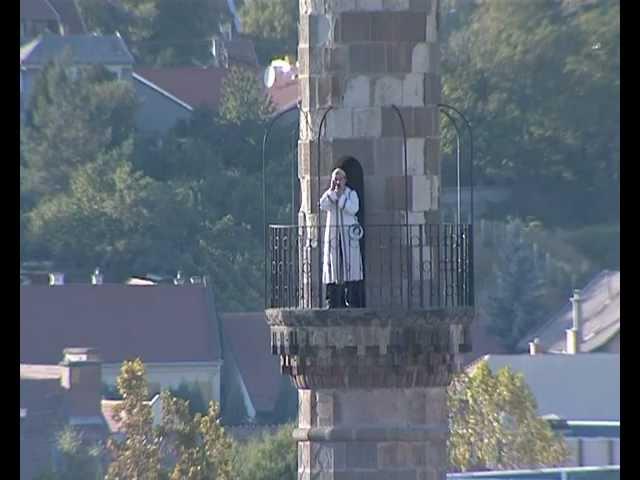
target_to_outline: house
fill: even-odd
[[[128,79],[131,75],[134,59],[120,35],[75,35],[59,36],[45,33],[37,37],[20,48],[20,85],[21,107],[27,106],[35,80],[43,68],[50,62],[65,52],[69,52],[72,69],[70,73],[72,76],[78,67],[100,65],[112,72],[120,79]]]
[[[568,346],[565,335],[572,335],[568,330],[575,330],[578,351],[587,353],[598,352],[620,352],[620,272],[604,270],[597,275],[581,290],[576,290],[570,302],[546,322],[523,337],[517,346],[520,351],[526,351],[530,342],[536,338],[539,347],[549,352],[556,353],[567,352]]]
[[[20,287],[20,362],[27,364],[52,364],[57,362],[60,352],[64,347],[81,345],[97,348],[102,356],[101,374],[104,385],[113,389],[123,361],[140,357],[145,364],[152,394],[164,389],[178,388],[183,384],[196,388],[204,401],[220,401],[220,384],[222,361],[218,320],[215,309],[212,291],[206,283],[180,286],[163,284],[148,286],[112,284],[59,284],[50,286],[28,285]]]
[[[150,86],[157,91],[172,99],[186,109],[194,109],[200,107],[206,107],[216,112],[219,108],[222,95],[223,83],[229,72],[228,68],[218,67],[209,67],[205,68],[195,67],[135,67],[133,73],[133,77],[138,83]],[[295,66],[285,72],[280,69],[274,69],[275,77],[273,85],[265,90],[265,94],[270,96],[274,109],[274,114],[296,105],[299,100],[299,86],[297,80]],[[262,73],[258,74],[258,69],[255,69],[258,80],[262,85]],[[153,123],[155,114],[150,112],[149,121]],[[297,114],[293,114],[293,118],[297,119]],[[137,90],[141,93],[138,85]]]
[[[487,355],[467,367],[467,371],[472,371],[480,360],[485,360],[494,374],[505,366],[517,373],[521,373],[536,399],[539,416],[545,418],[556,431],[564,435],[572,455],[567,466],[599,466],[620,464],[620,355],[615,353],[567,354],[542,354],[533,350],[533,355]]]
[[[134,59],[124,41],[119,35],[73,35],[61,36],[44,33],[20,48],[20,65],[21,71],[29,72],[41,70],[45,65],[59,56],[67,49],[70,54],[70,61],[75,66],[102,65],[115,74],[119,78],[126,78],[131,72]]]
[[[293,107],[299,103],[301,99],[300,94],[300,85],[298,81],[298,71],[297,67],[284,60],[273,60],[264,73],[264,82],[269,96],[274,109],[274,115]],[[299,115],[295,111],[287,116],[293,120],[297,120]]]
[[[141,134],[163,133],[172,127],[180,120],[186,120],[191,117],[193,106],[174,95],[153,80],[133,72],[134,60],[122,38],[117,35],[100,36],[96,35],[71,35],[63,37],[44,34],[21,48],[21,104],[23,108],[27,105],[35,79],[45,65],[68,49],[71,55],[70,61],[73,69],[89,65],[101,65],[116,75],[118,79],[131,81],[139,102],[136,111],[136,126]],[[204,77],[201,81],[201,91],[206,91],[210,78]],[[184,90],[188,92],[195,86],[187,82],[187,86]],[[186,72],[177,71],[173,73],[180,76]],[[76,70],[71,70],[72,76]]]
[[[61,35],[74,35],[86,33],[86,27],[79,11],[78,6],[75,0],[20,0],[20,38],[21,44],[30,40],[38,35],[45,33],[51,33]]]
[[[178,121],[186,121],[191,118],[194,108],[187,103],[148,79],[134,72],[132,75],[133,84],[139,104],[135,114],[136,118],[135,123],[139,134],[148,135],[158,133],[163,133],[175,126]]]
[[[122,419],[116,419],[115,408],[122,403],[122,400],[110,400],[102,398],[100,405],[103,417],[108,427],[109,433],[111,437],[117,440],[121,440],[125,438],[125,432]],[[161,424],[162,418],[162,403],[160,394],[156,393],[150,400],[142,402],[151,406],[153,427],[157,427]],[[126,414],[122,413],[119,415],[123,416]]]
[[[226,313],[221,315],[223,337],[222,341],[225,361],[223,376],[223,419],[226,425],[238,426],[247,424],[268,426],[285,423],[297,416],[297,391],[288,377],[281,375],[279,361],[272,354],[270,348],[270,333],[264,312],[244,312],[242,313]]]
[[[64,348],[63,359],[59,364],[20,364],[20,480],[30,480],[42,471],[54,467],[60,460],[56,447],[56,436],[66,426],[72,426],[83,434],[84,441],[89,443],[103,442],[109,434],[108,425],[102,413],[100,396],[101,388],[101,377],[100,358],[95,350],[84,348]]]
[[[136,67],[133,72],[134,78],[141,82],[146,82],[174,97],[192,109],[199,107],[207,107],[213,110],[218,110],[223,82],[228,72],[226,68],[212,67],[207,68],[195,67],[163,67],[159,68],[141,67]]]

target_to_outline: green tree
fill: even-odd
[[[464,372],[455,377],[448,389],[448,401],[450,420],[449,457],[451,466],[456,470],[462,470],[535,468],[561,465],[568,457],[568,450],[563,439],[552,431],[547,422],[537,416],[537,405],[534,397],[521,374],[515,374],[507,366],[494,375],[484,359],[468,374]]]
[[[181,382],[177,388],[173,389],[169,389],[169,392],[173,398],[184,400],[188,402],[189,410],[192,415],[199,413],[202,414],[206,414],[208,410],[208,406],[204,400],[201,391],[197,385],[189,384],[185,382]]]
[[[516,187],[510,213],[521,217],[534,216],[551,225],[575,225],[612,221],[619,216],[619,24],[620,20],[619,1],[606,0],[571,11],[560,1],[515,2],[508,0],[494,0],[483,2],[455,2],[443,11],[446,41],[443,45],[443,98],[464,111],[475,126],[476,162],[481,177]]]
[[[58,451],[62,454],[62,466],[61,471],[57,473],[60,480],[80,480],[103,479],[102,466],[103,447],[97,443],[88,443],[83,433],[76,430],[72,427],[68,426],[61,431],[57,436],[56,442]]]
[[[118,282],[133,273],[150,271],[171,275],[180,269],[191,275],[207,275],[212,282],[220,307],[228,311],[260,308],[262,304],[263,232],[261,202],[262,169],[259,161],[266,109],[255,108],[256,102],[264,98],[253,74],[245,72],[254,107],[247,108],[240,102],[243,97],[229,93],[230,103],[237,107],[231,121],[204,109],[197,110],[190,121],[182,122],[158,141],[132,135],[124,118],[126,109],[107,105],[112,84],[99,70],[85,73],[91,82],[102,86],[95,96],[85,98],[86,109],[71,109],[69,123],[90,133],[94,131],[84,113],[91,111],[104,127],[98,134],[109,133],[101,141],[82,144],[89,152],[79,154],[71,141],[56,143],[55,137],[50,139],[59,162],[49,157],[47,142],[36,136],[33,126],[21,133],[30,135],[21,152],[21,252],[23,259],[40,258],[51,260],[66,270],[88,271],[99,265],[106,275]],[[286,186],[270,192],[267,204],[268,221],[290,219],[290,129],[278,128],[273,131],[266,164],[266,181]],[[53,77],[65,86],[68,102],[62,101],[53,87],[57,82],[43,82],[37,98],[36,123],[47,129],[46,122],[37,120],[41,112],[53,112],[53,103],[68,105],[75,101],[72,94],[73,81],[67,77],[65,68],[60,68]],[[33,144],[42,155],[33,155]],[[54,119],[62,130],[64,123]]]
[[[243,32],[251,36],[255,39],[257,54],[264,63],[268,63],[274,56],[281,56],[285,54],[295,54],[297,50],[298,34],[298,21],[299,15],[298,0],[247,0],[239,11]]]
[[[61,458],[56,468],[47,468],[37,473],[33,480],[100,480],[104,479],[103,468],[103,460],[104,450],[102,445],[97,442],[89,442],[82,432],[70,426],[66,426],[55,435],[55,447]]]
[[[220,116],[226,121],[233,124],[239,124],[245,121],[256,120],[260,121],[265,119],[273,110],[269,97],[266,96],[259,82],[259,78],[253,70],[238,66],[233,66],[224,80],[222,86],[220,106]]]
[[[92,67],[80,68],[75,79],[70,76],[71,67],[68,54],[67,53],[46,66],[36,82],[30,104],[26,124],[21,127],[21,160],[26,170],[24,188],[37,198],[66,191],[71,173],[78,167],[93,161],[102,153],[119,146],[132,135],[134,128],[134,116],[137,105],[133,88],[128,82],[118,80],[102,67]]]
[[[149,271],[161,264],[175,272],[183,263],[191,267],[190,246],[198,241],[193,237],[199,225],[193,215],[191,192],[176,185],[155,181],[134,170],[129,160],[132,152],[131,142],[121,148],[100,156],[95,161],[79,167],[71,176],[69,191],[51,197],[39,203],[29,214],[29,236],[32,242],[31,251],[45,258],[50,257],[65,265],[81,266],[100,265],[105,272],[119,279],[124,278],[133,271]]]
[[[160,440],[153,426],[153,419],[151,407],[147,401],[149,393],[145,369],[141,359],[123,362],[117,381],[117,385],[123,400],[114,409],[114,419],[122,424],[123,429],[126,433],[126,440],[121,442],[111,439],[108,445],[113,455],[113,460],[109,466],[105,480],[122,480],[126,479],[147,480],[156,480],[160,478],[161,470]]]
[[[88,31],[106,35],[114,34],[117,31],[123,30],[123,26],[130,22],[126,11],[114,2],[101,0],[77,0],[77,4]]]
[[[211,401],[205,414],[197,413],[192,417],[189,405],[189,401],[173,397],[170,393],[164,392],[162,396],[163,418],[161,433],[163,437],[169,444],[168,449],[176,458],[175,465],[171,468],[170,480],[206,480],[210,479],[231,480],[231,454],[232,444],[220,423],[219,416],[219,407]]]
[[[498,256],[495,267],[496,281],[495,294],[490,297],[487,308],[487,312],[489,319],[488,331],[496,335],[507,349],[513,350],[524,334],[534,328],[543,317],[544,313],[543,297],[545,285],[544,277],[539,266],[535,260],[531,245],[524,239],[522,222],[514,221],[507,225],[506,237],[498,251]]]
[[[297,476],[297,445],[292,436],[294,426],[290,424],[281,428],[273,434],[266,434],[245,444],[237,444],[235,448],[234,478],[238,480],[295,480]]]
[[[173,397],[167,390],[161,394],[162,412],[161,427],[154,428],[151,407],[148,401],[149,392],[144,365],[140,359],[123,362],[117,385],[123,400],[115,409],[115,420],[122,423],[126,438],[121,442],[113,440],[108,443],[114,459],[108,469],[106,480],[143,479],[200,480],[210,479],[231,480],[231,442],[220,423],[218,406],[211,401],[206,414],[191,414],[188,401]]]
[[[201,64],[210,61],[210,44],[212,36],[218,32],[220,24],[230,21],[226,2],[203,0],[122,0],[118,6],[106,1],[88,0],[81,0],[80,7],[85,16],[89,29],[105,33],[112,33],[117,30],[122,34],[138,62],[146,65],[165,66]]]

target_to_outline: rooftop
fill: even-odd
[[[158,68],[136,67],[134,73],[193,108],[204,106],[216,110],[219,105],[223,81],[227,74],[228,70],[216,67],[205,68],[195,67],[170,67]]]
[[[620,331],[620,272],[604,270],[594,277],[579,293],[582,300],[582,334],[581,351],[590,352],[599,348]],[[562,309],[541,326],[527,334],[518,344],[519,350],[526,350],[529,342],[536,338],[545,349],[551,352],[564,352],[566,344],[566,330],[572,327],[572,304],[568,301]]]
[[[221,315],[226,350],[231,350],[252,402],[257,411],[271,412],[275,407],[281,390],[283,377],[280,372],[279,360],[272,355],[270,347],[270,332],[264,312],[248,312],[244,313],[227,313]]]
[[[66,347],[83,346],[98,348],[105,363],[119,363],[124,360],[139,357],[145,362],[210,362],[221,358],[218,330],[216,326],[212,295],[207,287],[196,285],[178,287],[170,285],[140,286],[112,284],[95,285],[83,284],[56,286],[21,286],[20,291],[20,362],[30,364],[57,364],[60,360],[60,354]]]
[[[67,35],[63,36],[48,34],[42,34],[20,48],[20,66],[43,66],[68,49],[71,54],[71,60],[74,64],[87,65],[130,65],[134,64],[134,59],[121,37],[114,35]]]
[[[556,416],[566,420],[597,421],[620,421],[620,354],[592,353],[574,355],[560,354],[518,355],[487,355],[483,357],[494,374],[503,367],[508,366],[515,372],[523,373],[526,382],[535,396],[540,416]]]

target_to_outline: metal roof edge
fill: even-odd
[[[193,113],[194,109],[192,106],[181,100],[144,77],[134,71],[131,76],[138,81],[155,90],[163,95],[167,97],[187,110]]]
[[[502,477],[509,478],[509,475],[526,475],[552,473],[573,472],[577,473],[588,472],[620,471],[620,465],[606,465],[604,466],[592,466],[570,467],[545,468],[535,469],[505,470],[498,470],[474,472],[446,473],[447,478],[456,479],[479,478],[495,478]]]
[[[537,333],[541,332],[549,326],[557,321],[567,309],[571,311],[571,303],[569,299],[563,306],[555,311],[549,318],[549,320],[538,326],[533,328],[523,335],[521,339],[517,344],[517,348],[524,349],[528,349],[528,343],[534,339]],[[591,278],[591,279],[584,287],[580,289],[582,293],[591,288],[603,277],[620,271],[617,270],[613,270],[603,269]]]

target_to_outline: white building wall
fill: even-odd
[[[571,467],[594,466],[620,465],[620,439],[614,438],[568,437],[564,439],[570,452],[570,457],[564,466]]]
[[[611,464],[610,451],[610,447],[611,439],[603,438],[584,438],[582,441],[582,447],[583,451],[582,458],[583,466],[598,466],[609,465]]]
[[[615,439],[613,440],[612,441],[612,464],[616,465],[620,465],[621,464],[620,457],[620,441],[619,439]]]
[[[570,456],[567,462],[565,462],[564,466],[571,467],[575,467],[579,466],[579,458],[580,440],[577,438],[565,438],[566,443],[568,448],[570,452]]]
[[[194,384],[198,385],[202,393],[204,402],[215,401],[220,403],[220,384],[222,361],[214,362],[191,362],[169,363],[145,363],[148,381],[150,386],[157,386],[162,390],[170,388],[178,388],[181,383]],[[102,382],[110,385],[116,385],[116,380],[120,372],[121,363],[102,364]]]

